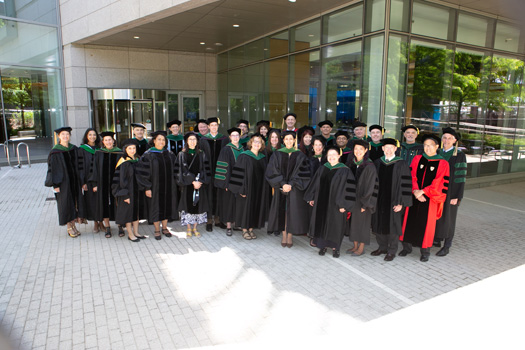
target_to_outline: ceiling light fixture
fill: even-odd
[[[139,36],[135,36],[132,38],[136,39],[140,39],[140,37]]]
[[[295,0],[287,0],[290,2],[295,3],[297,1]]]
[[[223,44],[218,42],[214,44],[217,46],[223,46]]]
[[[238,24],[233,24],[233,27],[236,28],[240,27],[240,25]]]
[[[200,42],[200,45],[205,45],[205,42]]]

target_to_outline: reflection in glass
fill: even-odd
[[[0,0],[0,16],[10,17],[49,24],[57,24],[57,18],[56,1],[42,0]]]
[[[366,11],[365,28],[365,32],[367,33],[384,29],[385,15],[385,0],[370,0],[366,2]]]
[[[257,120],[263,119],[264,73],[264,65],[262,63],[249,66],[244,69],[244,96],[243,100],[244,104],[244,119],[248,120],[254,126]]]
[[[269,58],[280,56],[288,53],[289,43],[288,35],[288,31],[284,31],[273,35],[269,38],[269,49],[270,50],[264,49],[266,53],[265,57],[271,57]]]
[[[121,145],[124,140],[131,137],[131,129],[129,119],[129,108],[130,101],[115,100],[116,128],[115,128],[117,143],[117,145]]]
[[[179,103],[178,98],[179,100],[179,95],[177,94],[170,94],[172,93],[168,94],[168,121],[177,120],[175,119],[180,120],[179,117]]]
[[[323,50],[322,82],[321,83],[322,93],[320,97],[320,101],[324,101],[324,107],[320,106],[325,112],[325,118],[320,114],[319,120],[331,120],[334,124],[334,128],[339,128],[348,129],[352,121],[359,116],[359,108],[361,69],[361,41],[357,41],[350,43],[341,45],[325,47]]]
[[[363,16],[363,5],[359,5],[348,9],[325,16],[325,27],[323,37],[323,42],[328,43],[353,37],[362,34]]]
[[[319,45],[321,33],[320,28],[320,19],[312,22],[292,28],[290,31],[290,52],[292,52],[311,48]]]
[[[390,29],[395,30],[406,32],[410,31],[409,30],[410,0],[391,0],[390,7],[391,5],[390,18]]]
[[[457,41],[474,45],[481,46],[487,46],[487,32],[489,23],[489,19],[477,16],[460,13],[458,17]]]
[[[286,57],[266,62],[265,65],[266,76],[265,87],[265,97],[264,102],[265,114],[265,118],[273,123],[277,127],[281,127],[282,118],[288,111],[287,102],[288,80],[288,57]]]
[[[362,102],[362,107],[361,120],[369,124],[380,124],[381,102],[381,90],[382,82],[384,35],[378,35],[373,37],[366,37],[364,43],[363,77]]]
[[[184,119],[183,121],[184,125],[184,132],[190,131],[190,127],[193,127],[198,119],[200,119],[200,96],[182,96],[183,113]]]
[[[228,52],[224,52],[226,53],[222,53],[217,56],[217,67],[218,71],[222,71],[228,69]]]
[[[8,62],[14,64],[27,65],[48,66],[59,67],[58,49],[59,45],[58,43],[57,28],[53,27],[43,26],[7,20],[0,20],[0,62]]]
[[[244,46],[243,46],[233,49],[228,52],[228,68],[231,69],[240,66],[244,64]]]
[[[405,110],[405,102],[408,55],[409,49],[407,37],[394,35],[390,35],[388,54],[387,79],[385,89],[385,118],[383,126],[385,127],[386,131],[385,135],[388,137],[401,138],[401,127],[403,126]]]
[[[520,31],[518,27],[504,22],[498,21],[497,23],[496,30],[494,48],[496,49],[513,52],[518,52],[519,48],[520,38]],[[522,52],[522,49],[519,51]]]
[[[414,1],[413,6],[412,33],[443,39],[449,39],[449,33],[453,32],[449,27],[449,19],[452,9],[441,7],[420,2]]]
[[[297,114],[297,126],[310,125],[314,125],[318,123],[317,114],[317,96],[319,88],[320,60],[320,51],[311,52],[294,55],[290,57],[289,102],[289,108]]]
[[[248,64],[257,61],[265,59],[265,52],[267,48],[267,44],[268,38],[263,38],[250,43],[249,43],[244,46],[245,64]]]

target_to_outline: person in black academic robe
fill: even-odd
[[[138,143],[137,154],[139,157],[143,155],[147,150],[150,146],[147,139],[145,135],[146,131],[146,127],[143,124],[139,123],[131,123],[132,130],[134,137],[134,139],[136,139]]]
[[[137,242],[147,237],[139,235],[139,202],[142,198],[139,194],[139,183],[140,177],[136,176],[136,168],[138,160],[136,154],[138,143],[135,139],[129,139],[124,141],[122,147],[123,155],[119,160],[115,172],[112,185],[112,193],[116,200],[116,208],[115,221],[118,225],[125,226],[128,234],[128,241]]]
[[[235,196],[228,188],[233,168],[238,157],[244,150],[242,145],[239,144],[241,130],[238,128],[230,128],[228,132],[231,142],[226,145],[221,151],[218,158],[214,178],[214,184],[217,189],[217,208],[219,217],[221,222],[226,224],[226,234],[231,237],[232,234],[232,224],[235,220],[235,209],[236,201]]]
[[[378,196],[376,210],[372,217],[372,231],[376,236],[379,248],[371,253],[372,257],[386,254],[384,261],[391,261],[395,258],[398,248],[399,237],[402,235],[402,226],[405,210],[412,205],[412,180],[408,164],[399,157],[395,156],[399,142],[395,139],[387,138],[380,141],[385,155],[378,159],[374,163],[378,174],[379,186]]]
[[[175,155],[177,155],[183,149],[184,141],[183,135],[180,134],[180,128],[181,122],[178,120],[173,120],[165,124],[170,132],[167,136],[168,143],[167,148],[170,151]]]
[[[229,143],[229,138],[218,132],[219,124],[219,118],[214,117],[207,120],[210,132],[200,138],[199,146],[205,153],[210,165],[211,178],[214,178],[217,165],[217,160],[222,149]],[[214,221],[216,225],[226,229],[226,226],[220,223],[217,206],[217,189],[212,181],[207,187],[210,204],[207,216],[206,232],[212,232],[213,228],[212,225]]]
[[[381,140],[383,137],[385,129],[381,126],[376,124],[369,127],[370,138],[370,142],[369,159],[373,162],[380,158],[384,155]]]
[[[417,137],[419,134],[419,130],[415,125],[409,124],[401,129],[405,138],[405,142],[401,143],[401,148],[398,148],[398,154],[402,159],[406,161],[409,166],[411,166],[413,158],[418,155],[422,155],[424,151],[422,144],[416,142]]]
[[[198,135],[193,132],[189,132],[184,135],[185,145],[183,151],[178,154],[177,163],[178,168],[177,175],[177,182],[181,190],[181,195],[179,203],[179,210],[181,213],[181,224],[187,226],[187,237],[195,236],[200,238],[200,234],[197,230],[197,224],[207,223],[207,213],[210,207],[209,194],[207,187],[211,182],[211,176],[210,167],[205,153],[200,148],[200,141]]]
[[[442,217],[437,222],[436,226],[435,241],[436,245],[440,246],[440,241],[444,239],[444,247],[435,254],[438,256],[446,256],[449,252],[455,232],[456,222],[459,206],[463,197],[465,183],[467,172],[467,163],[465,154],[456,148],[461,136],[453,129],[449,127],[443,129],[442,141],[443,147],[439,153],[449,164],[450,177],[449,178],[449,185],[446,199],[444,204]]]
[[[162,234],[169,238],[172,235],[167,226],[168,221],[179,220],[176,175],[176,158],[174,154],[166,149],[167,140],[165,131],[155,131],[152,135],[150,142],[150,148],[142,156],[138,164],[137,174],[143,178],[139,181],[144,184],[145,194],[147,198],[148,218],[148,222],[154,225],[155,229],[154,235],[156,240],[162,240],[161,229],[162,222]]]
[[[446,199],[448,188],[449,170],[449,166],[446,160],[437,153],[440,143],[440,138],[432,134],[428,134],[423,137],[424,155],[418,155],[413,159],[411,167],[412,183],[412,192],[415,198],[412,207],[406,209],[403,225],[403,233],[400,239],[403,243],[403,249],[398,256],[405,256],[411,253],[413,246],[420,247],[421,256],[420,261],[424,262],[428,261],[435,234],[436,222],[441,216],[443,211],[443,204]]]
[[[364,246],[370,244],[371,219],[376,207],[377,200],[378,184],[376,169],[374,165],[368,158],[368,151],[369,149],[368,142],[363,140],[354,140],[354,148],[353,150],[354,158],[348,161],[347,165],[353,173],[356,179],[356,202],[351,211],[349,234],[350,239],[354,244],[353,248],[348,250],[347,253],[357,256],[361,256],[364,252]]]
[[[313,154],[312,146],[313,136],[315,132],[313,128],[309,126],[304,126],[300,128],[299,129],[297,133],[299,142],[298,141],[299,150],[305,154],[308,157]]]
[[[281,132],[279,129],[269,129],[268,135],[266,143],[266,147],[262,151],[266,156],[268,163],[271,158],[272,154],[279,149],[283,147],[282,143]],[[271,189],[268,195],[269,195],[268,206],[270,206],[273,201],[273,198],[275,190]],[[269,235],[273,234],[276,236],[280,236],[280,231],[270,231],[268,228],[267,233]],[[268,210],[269,213],[269,207]]]
[[[315,246],[320,248],[319,255],[324,255],[328,247],[333,248],[333,257],[337,259],[340,255],[340,248],[344,235],[347,218],[347,212],[351,210],[356,201],[355,192],[355,179],[353,174],[347,166],[339,162],[340,154],[340,148],[336,146],[329,146],[327,153],[328,162],[324,163],[315,174],[305,192],[304,198],[313,208],[310,222],[309,235],[314,241]]]
[[[59,222],[59,226],[67,225],[67,232],[69,236],[74,238],[79,236],[80,232],[76,228],[75,223],[78,218],[78,205],[81,194],[81,188],[80,179],[77,166],[77,156],[78,148],[74,145],[69,143],[72,128],[68,127],[62,127],[54,131],[57,135],[59,140],[58,144],[54,146],[47,159],[48,169],[45,182],[45,187],[52,187],[56,197]]]
[[[331,134],[333,127],[333,123],[329,120],[325,120],[318,123],[318,126],[321,134],[319,135],[324,144],[324,147],[335,145],[335,139]]]
[[[236,196],[235,224],[243,229],[243,238],[247,240],[258,238],[252,230],[264,227],[267,217],[268,204],[267,206],[269,188],[264,176],[267,164],[267,160],[265,156],[261,151],[264,145],[264,141],[260,135],[254,134],[247,144],[248,150],[240,154],[233,168],[228,188]]]
[[[320,167],[327,161],[325,154],[324,156],[325,145],[322,136],[317,135],[313,138],[312,147],[312,155],[308,158],[310,173],[310,177],[312,178]]]
[[[93,190],[92,184],[87,181],[93,171],[94,160],[96,151],[100,146],[100,137],[94,128],[88,128],[85,132],[82,142],[78,150],[78,169],[80,180],[82,187],[82,193],[81,200],[82,204],[79,208],[79,216],[84,220],[94,220],[94,225],[93,232],[98,233],[102,227],[102,224],[95,220],[96,212],[96,194]]]
[[[348,159],[353,157],[352,148],[351,150],[348,146],[349,139],[350,137],[349,135],[346,131],[340,130],[335,133],[334,137],[335,143],[333,144],[340,148],[341,152],[341,155],[339,161],[344,164],[346,164],[348,160]]]
[[[307,219],[308,211],[308,204],[303,200],[304,192],[308,185],[310,180],[310,172],[308,158],[294,146],[296,138],[295,132],[291,131],[284,131],[282,134],[285,147],[278,150],[273,153],[268,164],[265,175],[268,182],[274,190],[274,196],[271,204],[268,221],[268,232],[282,231],[283,235],[281,247],[293,247],[292,234],[307,234],[309,224]]]
[[[96,194],[96,213],[95,220],[103,223],[106,239],[112,236],[110,225],[110,221],[115,220],[115,199],[111,191],[111,187],[116,166],[122,154],[121,149],[115,146],[114,133],[106,131],[101,133],[102,143],[102,148],[95,152],[93,167],[93,171],[88,181]],[[124,236],[124,232],[122,226],[118,225],[119,232],[119,236]]]

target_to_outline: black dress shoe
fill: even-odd
[[[275,237],[280,236],[280,232],[279,231],[275,231],[273,234],[275,235],[273,236],[277,236]]]
[[[439,250],[436,254],[438,256],[442,256],[440,257],[446,256],[449,252],[449,248],[447,247],[443,247],[443,248]]]
[[[221,222],[217,223],[214,225],[222,229],[226,229],[227,227],[227,225]]]
[[[394,260],[395,256],[395,254],[393,254],[387,253],[387,254],[384,259],[386,261],[390,261]]]
[[[140,242],[140,239],[138,238],[133,239],[129,238],[129,237],[128,235],[128,240],[130,240],[132,242]]]
[[[327,250],[327,248],[323,248],[321,249],[320,249],[318,253],[320,256],[324,256]]]
[[[423,255],[420,257],[420,261],[423,262],[427,262],[429,259],[429,257],[425,255]]]
[[[406,251],[408,250],[403,249],[398,255],[403,257],[411,253],[412,252]]]
[[[378,256],[383,254],[387,254],[387,251],[378,249],[372,252],[371,253],[372,256]]]
[[[433,243],[433,247],[441,247],[441,241],[434,241]]]
[[[340,256],[340,251],[338,250],[333,250],[333,258],[339,258]]]
[[[206,231],[208,232],[212,232],[213,230],[212,224],[210,223],[211,224],[206,224]]]

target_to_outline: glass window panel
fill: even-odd
[[[240,66],[244,64],[244,46],[243,46],[233,49],[228,52],[228,68],[231,69]]]
[[[359,5],[333,14],[328,15],[324,18],[326,22],[325,33],[323,37],[325,43],[328,43],[353,37],[357,36],[362,34],[363,16],[363,6]]]
[[[49,27],[6,20],[0,20],[0,62],[25,65],[50,66],[59,66],[57,29],[53,27]]]
[[[264,39],[257,40],[253,42],[246,44],[244,48],[245,56],[245,62],[246,64],[258,61],[262,61],[265,57],[265,51],[267,39],[263,38]]]
[[[413,33],[436,38],[445,39],[449,38],[449,22],[450,12],[452,9],[426,4],[419,2],[414,2],[413,5],[412,32]]]
[[[320,112],[324,111],[325,114],[318,115],[320,120],[331,120],[334,124],[334,128],[339,129],[349,129],[352,121],[359,116],[360,83],[361,77],[361,41],[357,41],[349,43],[335,46],[330,46],[323,49],[322,74],[320,101],[324,102],[319,108]]]
[[[217,61],[217,65],[218,71],[222,71],[228,69],[228,52],[226,52],[218,55]]]
[[[290,31],[291,44],[290,51],[292,52],[311,48],[312,47],[319,46],[320,42],[320,34],[321,36],[320,26],[321,20],[316,20],[316,21],[292,28]]]
[[[169,121],[176,120],[176,119],[180,120],[179,117],[179,95],[177,94],[170,94],[172,93],[168,94],[168,117]]]
[[[457,41],[474,45],[481,46],[486,46],[487,40],[487,33],[489,22],[490,22],[488,18],[486,18],[460,13],[458,17]]]
[[[288,57],[286,57],[266,62],[265,65],[266,78],[265,83],[265,97],[264,101],[265,115],[265,119],[270,120],[276,128],[280,128],[283,120],[282,118],[288,111],[287,103],[288,79]]]
[[[237,69],[228,72],[228,107],[229,109],[228,118],[229,125],[233,125],[237,120],[244,118],[243,103],[244,77],[244,69]]]
[[[379,35],[377,36],[365,38],[364,46],[363,75],[362,108],[361,120],[369,124],[380,124],[381,102],[381,92],[382,80],[384,35]]]
[[[217,96],[218,94],[218,117],[225,122],[228,121],[228,73],[224,72],[217,75],[218,87]]]
[[[385,0],[372,0],[366,2],[366,9],[365,32],[367,33],[384,29],[385,15]]]
[[[269,50],[266,50],[267,53],[266,56],[271,58],[286,54],[288,53],[289,40],[288,37],[288,31],[284,31],[276,34],[272,36],[270,36],[269,41]]]
[[[8,139],[15,141],[24,141],[30,146],[32,159],[45,159],[53,140],[53,129],[64,125],[61,79],[61,73],[59,69],[41,69],[26,67],[0,66],[0,72],[4,107],[4,111],[0,110],[0,115],[5,114],[6,120],[0,119],[0,141],[5,142],[7,133]]]
[[[386,130],[385,136],[400,139],[401,135],[401,128],[403,125],[405,113],[406,81],[407,77],[409,45],[407,37],[394,35],[391,35],[389,41],[387,75],[387,80],[385,90],[385,116],[383,125]]]
[[[448,122],[450,91],[452,72],[453,52],[449,47],[445,45],[413,40],[410,47],[409,62],[405,124],[413,124],[419,127],[422,132],[439,132],[441,129],[441,121]]]
[[[49,24],[57,24],[57,19],[56,0],[2,0],[0,3],[0,16],[12,17],[31,21]]]
[[[264,86],[264,65],[261,63],[244,68],[244,96],[243,100],[244,106],[244,118],[250,122],[251,126],[255,126],[257,120],[263,119],[263,108]]]
[[[290,57],[289,101],[289,107],[297,116],[297,126],[317,125],[317,97],[319,86],[320,60],[320,51],[315,51],[294,55]]]
[[[514,150],[513,159],[511,167],[511,171],[515,172],[520,171],[525,171],[525,84],[523,78],[525,74],[522,60],[522,78],[520,84],[521,91],[519,101],[519,106],[517,118],[516,123],[516,133],[514,143]]]
[[[498,21],[496,27],[496,31],[494,47],[496,49],[513,52],[518,52],[520,40],[520,32],[519,28],[510,24]]]
[[[390,23],[390,29],[406,32],[410,31],[409,30],[410,3],[409,0],[391,0]]]

